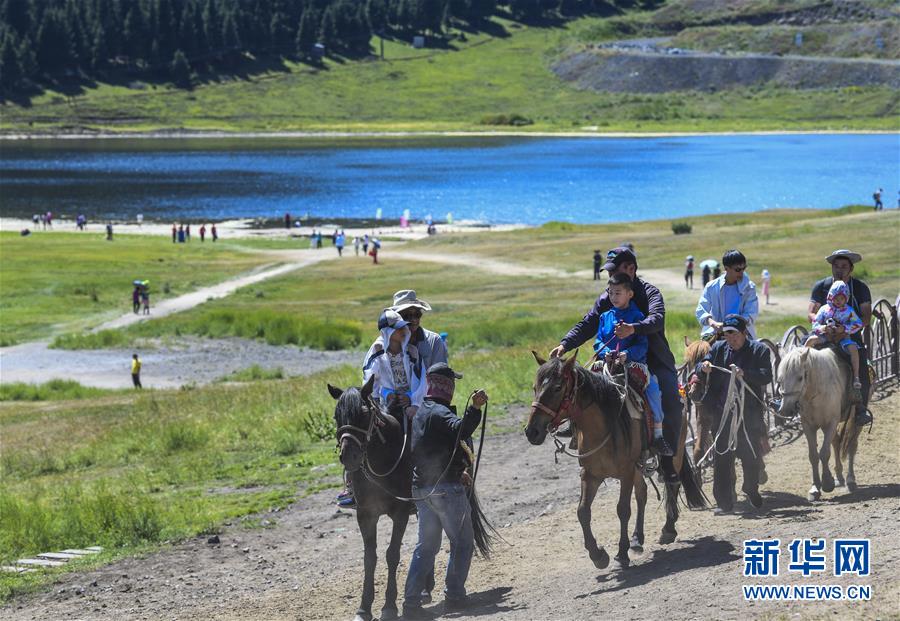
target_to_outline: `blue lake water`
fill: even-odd
[[[435,138],[360,140],[288,139],[52,140],[0,143],[0,214],[24,216],[47,210],[63,215],[87,214],[91,218],[133,219],[138,212],[148,219],[217,220],[240,217],[282,217],[286,211],[295,216],[372,218],[380,207],[385,218],[398,218],[407,208],[415,220],[430,214],[442,220],[449,211],[456,220],[471,219],[491,222],[537,224],[552,220],[588,223],[799,207],[832,208],[852,203],[871,204],[874,189],[884,188],[884,205],[895,208],[900,180],[900,134],[884,135],[717,136],[626,139],[562,138]]]

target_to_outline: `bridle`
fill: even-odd
[[[542,403],[538,400],[533,401],[531,405],[534,409],[541,411],[551,417],[548,428],[551,432],[556,430],[559,426],[564,421],[569,410],[573,410],[572,415],[568,417],[574,421],[580,414],[581,410],[577,406],[577,396],[581,387],[581,383],[577,374],[574,370],[570,369],[565,374],[566,385],[560,403],[555,410]]]
[[[394,472],[402,460],[405,453],[408,433],[406,415],[400,423],[404,429],[403,443],[399,454],[396,460],[389,470],[383,473],[379,473],[374,470],[368,456],[368,450],[370,442],[373,436],[377,436],[381,444],[385,445],[386,441],[381,429],[387,422],[379,408],[370,395],[363,398],[363,410],[369,412],[369,421],[366,429],[350,424],[341,425],[337,429],[337,449],[339,453],[345,440],[351,440],[356,443],[363,455],[362,462],[362,468],[367,476],[369,475],[380,478],[386,477]],[[363,434],[364,439],[360,439],[356,434]]]

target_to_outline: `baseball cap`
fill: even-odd
[[[637,261],[635,253],[629,248],[624,246],[620,246],[612,249],[606,254],[606,262],[602,269],[609,271],[611,271],[615,269],[623,263],[633,263],[637,266]]]
[[[402,328],[408,325],[408,324],[397,311],[390,309],[385,309],[380,316],[378,322],[378,329],[381,330],[390,327],[396,329]]]
[[[427,371],[427,375],[433,375],[431,374],[441,375],[449,378],[458,379],[462,379],[463,375],[452,370],[452,368],[447,363],[439,362],[430,366]]]
[[[745,332],[747,325],[745,320],[742,316],[735,314],[729,314],[724,320],[722,328],[723,332],[731,331],[740,332]]]

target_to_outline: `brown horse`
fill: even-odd
[[[570,359],[552,358],[548,362],[532,351],[539,366],[534,386],[535,397],[525,434],[531,444],[540,445],[563,420],[577,420],[576,434],[582,471],[581,494],[577,514],[583,532],[584,544],[594,565],[601,570],[609,565],[609,556],[602,546],[598,546],[591,530],[591,506],[600,485],[606,477],[620,480],[620,491],[617,509],[620,525],[620,535],[616,560],[623,568],[629,564],[628,550],[642,551],[644,539],[644,515],[647,496],[647,486],[638,467],[641,451],[641,423],[629,416],[618,386],[608,377],[590,371],[576,364],[577,351]],[[674,462],[681,483],[666,484],[666,506],[667,518],[659,540],[663,544],[672,543],[677,535],[675,524],[678,518],[678,496],[680,485],[684,485],[687,503],[690,508],[703,508],[707,503],[701,490],[699,476],[684,454],[686,425],[683,420]],[[632,490],[637,502],[637,516],[634,534],[630,542],[628,535]]]
[[[694,404],[696,429],[693,447],[693,463],[699,466],[700,461],[709,449],[712,439],[713,413],[700,401],[703,390],[699,383],[688,384],[687,395]],[[685,362],[690,376],[697,364],[704,359],[711,349],[711,343],[701,339],[690,344],[685,336]]]

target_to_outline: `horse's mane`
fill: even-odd
[[[685,361],[691,369],[708,354],[711,346],[707,341],[701,339],[688,344],[685,349]]]
[[[626,408],[622,407],[622,399],[619,387],[610,379],[604,375],[587,370],[576,363],[572,369],[581,384],[580,393],[581,398],[588,397],[599,407],[605,423],[610,432],[612,445],[616,447],[622,441],[626,447],[630,442],[630,433],[631,429],[630,418]],[[537,378],[538,385],[546,378],[561,376],[563,372],[564,361],[560,358],[553,358],[539,368]]]
[[[837,354],[830,348],[820,349],[806,348],[801,346],[791,350],[782,358],[779,370],[779,376],[783,378],[802,375],[804,364],[808,364],[810,372],[806,375],[810,382],[816,382],[810,387],[813,392],[826,393],[830,390],[835,390],[838,400],[842,395],[838,387],[844,387],[846,380],[846,374],[840,362]],[[804,356],[804,351],[809,353]]]

